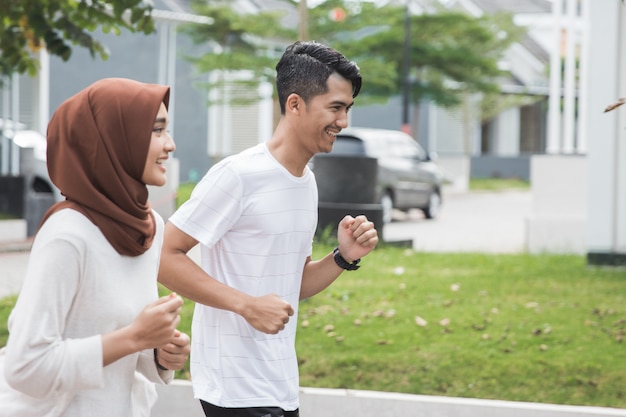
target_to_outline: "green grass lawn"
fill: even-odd
[[[587,268],[584,257],[543,255],[424,254],[398,248],[379,248],[363,261],[364,265],[357,273],[346,273],[324,293],[301,303],[300,326],[297,341],[303,386],[365,389],[447,396],[620,407],[626,407],[626,390],[622,382],[626,377],[626,352],[622,339],[626,322],[626,269]]]
[[[473,191],[493,191],[516,190],[530,190],[530,182],[526,180],[514,178],[471,178],[469,184],[469,189]]]
[[[195,185],[194,183],[182,183],[184,184],[180,184],[179,188],[177,190],[177,197],[176,201],[177,209],[183,203],[188,200]]]
[[[372,390],[448,396],[626,408],[626,347],[622,340],[626,330],[626,269],[588,267],[583,256],[541,255],[429,254],[396,247],[381,246],[363,260],[361,269],[343,274],[329,289],[310,299],[301,302],[297,341],[302,386]],[[6,319],[15,298],[0,301],[0,346],[6,343]],[[180,328],[189,333],[193,303],[186,301]],[[315,246],[315,260],[331,250],[331,246],[319,244]],[[177,375],[183,379],[189,376],[186,368]]]

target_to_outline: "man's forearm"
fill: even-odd
[[[321,259],[316,261],[308,261],[304,268],[300,294],[300,300],[314,296],[325,289],[332,284],[343,271],[335,262],[333,258],[333,252]]]
[[[218,281],[211,277],[184,252],[162,253],[159,270],[158,281],[169,289],[190,300],[205,305],[234,312],[240,314],[245,308],[246,300],[249,296]]]

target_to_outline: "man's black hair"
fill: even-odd
[[[307,103],[315,96],[328,92],[327,81],[330,75],[335,72],[351,82],[353,99],[358,95],[361,88],[362,80],[357,64],[349,60],[342,54],[329,46],[313,41],[298,41],[286,48],[285,52],[276,66],[277,75],[276,82],[278,97],[281,110],[281,114],[285,114],[285,106],[287,97],[293,93],[298,94]]]

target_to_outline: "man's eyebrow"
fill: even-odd
[[[331,106],[335,106],[338,105],[350,108],[354,103],[354,101],[347,103],[343,101],[339,100],[336,100],[331,103]]]

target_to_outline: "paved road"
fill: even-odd
[[[464,252],[507,253],[524,252],[526,245],[526,220],[531,211],[531,197],[529,192],[512,191],[496,193],[452,193],[444,194],[444,203],[440,217],[435,220],[426,220],[419,211],[413,211],[407,214],[398,212],[397,220],[384,227],[383,234],[385,240],[394,241],[412,240],[415,250],[430,252]],[[0,248],[0,298],[19,292],[29,256],[28,250],[9,250]]]
[[[402,213],[397,217],[402,221],[395,221],[384,227],[383,234],[385,240],[413,240],[413,246],[416,250],[430,252],[464,252],[509,253],[525,252],[526,248],[526,223],[532,209],[531,194],[525,191],[508,191],[499,193],[490,192],[454,193],[444,194],[444,201],[441,214],[436,220],[426,220],[420,211],[413,211],[407,214]]]

